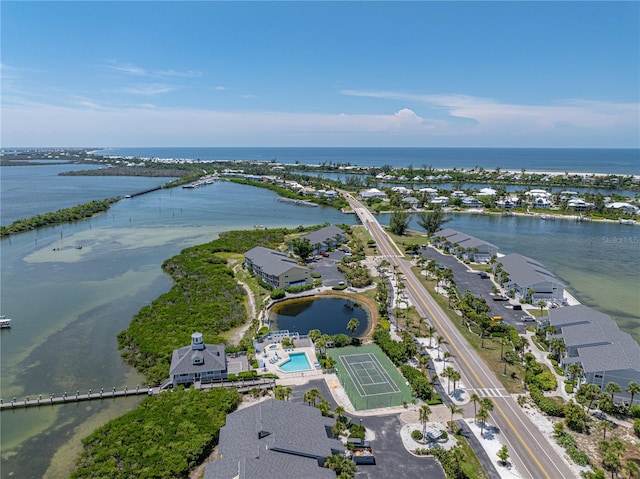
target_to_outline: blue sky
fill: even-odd
[[[21,2],[2,1],[1,94],[2,146],[401,146],[640,147],[640,2],[151,2]]]

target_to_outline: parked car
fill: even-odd
[[[521,317],[521,321],[524,322],[535,322],[536,320],[537,319],[533,317],[528,315],[524,315]]]
[[[329,257],[329,254],[326,252],[322,252],[321,255],[323,257]]]
[[[485,272],[480,272],[479,274],[480,278],[484,279],[488,279],[489,277],[489,275]]]
[[[498,315],[491,317],[492,322],[498,323],[503,321],[503,317]]]

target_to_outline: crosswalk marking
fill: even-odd
[[[505,397],[510,396],[506,389],[498,388],[479,388],[477,389],[469,389],[469,393],[476,393],[480,397]]]

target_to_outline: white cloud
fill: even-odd
[[[231,145],[262,146],[276,145],[303,146],[329,145],[342,146],[461,146],[638,147],[638,106],[634,104],[620,104],[572,99],[548,105],[509,105],[493,100],[461,95],[434,95],[414,96],[383,92],[347,92],[354,95],[394,99],[411,106],[376,114],[346,113],[296,113],[281,111],[222,111],[201,109],[169,108],[146,103],[124,108],[103,105],[89,98],[75,97],[67,107],[29,101],[6,104],[3,98],[2,135],[4,144],[17,146],[78,145],[183,146],[196,145],[227,146]],[[128,92],[149,96],[169,91],[166,85],[140,85],[132,88]]]
[[[122,64],[112,59],[105,67],[109,70],[127,75],[136,76],[156,78],[195,78],[203,76],[202,72],[195,70],[189,70],[181,71],[172,69],[150,70],[144,68],[133,64]]]
[[[566,134],[570,131],[585,134],[610,132],[620,128],[639,131],[640,106],[636,103],[622,103],[589,101],[577,99],[567,99],[544,105],[509,104],[488,98],[482,98],[463,95],[419,95],[385,91],[342,90],[344,95],[404,101],[414,103],[435,109],[447,111],[452,120],[458,118],[474,120],[464,132],[469,135],[480,136],[499,133],[535,136]]]
[[[131,94],[151,96],[161,94],[168,93],[177,89],[177,88],[168,85],[158,84],[139,84],[119,89],[118,92]]]

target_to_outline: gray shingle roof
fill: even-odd
[[[450,228],[445,228],[435,233],[434,237],[445,237],[450,243],[459,245],[464,248],[471,248],[483,246],[487,246],[496,250],[498,249],[495,245]]]
[[[577,305],[549,310],[549,324],[558,327],[558,336],[562,337],[568,347],[577,347],[579,361],[581,362],[585,372],[596,372],[631,369],[640,370],[640,345],[630,335],[619,330],[618,325],[607,315],[583,305]],[[573,358],[569,358],[570,363]]]
[[[285,479],[312,478],[335,478],[335,473],[319,466],[319,462],[332,455],[334,451],[343,451],[343,444],[339,441],[328,437],[326,430],[334,421],[323,417],[316,407],[270,399],[228,415],[226,424],[220,431],[219,449],[222,459],[211,464],[205,469],[205,479],[231,478],[241,472],[240,479],[265,478],[276,477]]]
[[[613,323],[613,327],[617,329],[617,326],[609,316],[596,310],[583,305],[575,305],[566,307],[550,309],[547,320],[548,320],[550,325],[557,327],[559,331],[565,326],[598,322],[599,323]]]
[[[340,235],[345,234],[343,230],[333,225],[329,225],[304,235],[300,238],[307,238],[312,246],[318,244],[320,244],[332,239],[337,235],[340,234]]]
[[[173,351],[170,369],[170,376],[186,373],[196,372],[219,371],[226,370],[226,364],[225,349],[223,345],[213,344],[205,344],[204,350],[193,351],[191,346],[182,347]],[[192,359],[193,353],[199,353],[203,359],[203,363],[194,365]]]
[[[611,371],[632,369],[640,372],[640,346],[631,336],[621,331],[611,344],[581,348],[578,349],[578,353],[583,369],[586,373],[595,372]]]
[[[507,272],[511,281],[525,288],[531,285],[544,281],[552,282],[564,287],[555,275],[549,271],[540,263],[528,257],[513,253],[500,258],[499,261],[503,266],[503,270]]]
[[[245,253],[245,257],[249,259],[254,264],[260,267],[264,273],[271,275],[278,276],[292,269],[307,269],[307,268],[299,265],[295,260],[291,259],[285,254],[278,251],[259,246],[253,248]]]

